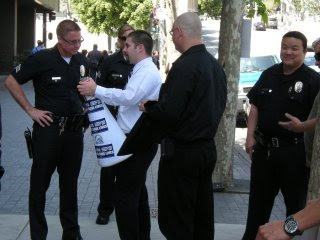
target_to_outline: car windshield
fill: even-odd
[[[309,66],[314,65],[315,65],[315,59],[312,55],[312,57],[305,57],[304,61],[305,65]]]
[[[263,71],[273,65],[277,63],[274,56],[259,56],[261,57],[242,58],[241,57],[240,64],[240,71],[241,73],[258,72]]]

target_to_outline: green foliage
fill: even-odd
[[[297,12],[300,12],[302,9],[302,5],[301,0],[292,0],[293,4],[294,5]]]
[[[268,10],[266,6],[266,4],[270,7],[274,7],[274,5],[278,5],[280,4],[280,0],[272,0],[268,1],[264,0],[245,0],[246,2],[246,16],[250,18],[253,18],[257,10],[257,14],[260,15],[263,21],[266,22],[268,21]],[[199,15],[200,14],[206,14],[210,17],[215,18],[217,18],[221,16],[221,12],[223,0],[198,0]]]
[[[90,32],[99,33],[105,33],[109,35],[116,36],[117,31],[119,27],[125,23],[127,23],[131,25],[137,29],[147,29],[150,24],[150,18],[152,10],[152,0],[72,0],[72,7],[74,11],[78,14],[79,18],[87,27]]]
[[[305,0],[304,3],[304,9],[310,13],[310,15],[315,16],[320,15],[320,1],[318,0]]]
[[[204,15],[202,14],[207,14],[209,17],[217,19],[218,18],[221,16],[222,2],[222,0],[198,0],[198,10],[199,14]]]
[[[261,16],[262,21],[266,23],[268,22],[268,12],[274,10],[274,8],[276,5],[280,5],[281,0],[273,0],[269,1],[261,0],[246,0],[247,11],[246,16],[252,19],[257,11],[257,14]],[[256,10],[255,8],[256,5]],[[267,7],[268,5],[268,9]]]

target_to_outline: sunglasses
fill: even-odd
[[[315,53],[314,57],[316,61],[320,61],[320,52],[316,52],[318,53]]]
[[[125,41],[126,41],[127,37],[126,36],[122,36],[118,38],[122,40]]]

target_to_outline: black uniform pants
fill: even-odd
[[[267,148],[258,143],[254,148],[254,151],[252,156],[251,175],[248,213],[246,229],[242,240],[254,240],[256,236],[259,226],[268,222],[270,217],[274,202],[274,200],[280,189],[283,195],[286,208],[286,215],[288,216],[297,212],[305,207],[309,175],[309,168],[306,167],[305,162],[305,155],[304,144],[302,143],[288,146],[276,148]]]
[[[31,173],[29,199],[29,211],[31,238],[33,240],[41,240],[46,239],[48,229],[46,219],[44,214],[46,197],[46,192],[49,186],[52,175],[56,168],[59,175],[60,203],[60,219],[63,230],[63,235],[65,239],[73,239],[79,234],[77,196],[77,182],[81,165],[83,150],[83,135],[82,130],[74,131],[65,130],[63,134],[59,137],[59,131],[58,127],[53,125],[49,127],[42,127],[35,125],[33,129],[33,141],[34,155]]]
[[[150,229],[151,231],[150,213],[147,189],[145,185],[147,171],[157,151],[157,144],[155,144],[147,151],[134,154],[126,160],[115,165],[116,171],[116,180],[114,188],[114,204],[117,224],[119,233],[121,240],[150,240]]]
[[[176,240],[180,239],[187,240],[210,240],[214,239],[214,211],[212,175],[216,161],[216,150],[213,142],[209,142],[198,145],[190,145],[183,147],[175,146],[174,153],[172,157],[165,158],[161,157],[159,165],[158,180],[158,209],[159,213],[158,220],[160,229],[163,235],[169,240]]]
[[[115,179],[115,169],[114,165],[109,167],[102,167],[100,173],[100,202],[98,206],[98,211],[99,215],[106,216],[107,216],[111,215],[114,209],[113,199],[113,195]]]

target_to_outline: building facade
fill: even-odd
[[[46,42],[45,21],[50,18],[53,18],[55,12],[59,11],[59,0],[1,0],[0,15],[0,28],[2,32],[0,40],[0,74],[5,74],[10,72],[16,61],[19,61],[19,57],[23,56],[33,48],[36,41],[35,40],[36,13],[42,13],[44,16],[44,30],[43,39],[39,39]]]

